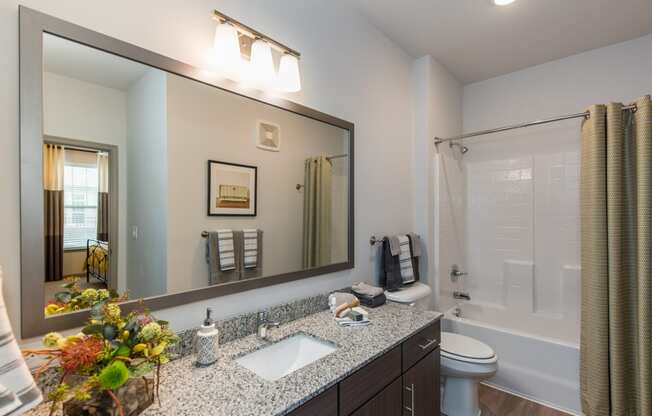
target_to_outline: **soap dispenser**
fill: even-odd
[[[201,327],[197,333],[196,346],[196,365],[199,367],[205,367],[214,364],[217,360],[217,355],[219,336],[219,331],[215,327],[214,321],[211,317],[212,311],[211,307],[206,309],[206,318]]]

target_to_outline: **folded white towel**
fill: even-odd
[[[364,282],[360,282],[352,285],[352,291],[357,294],[362,295],[373,297],[378,296],[384,293],[384,289],[383,288],[370,285]]]
[[[407,235],[400,235],[396,237],[399,239],[400,248],[400,252],[399,256],[400,268],[401,276],[404,284],[411,283],[415,281],[412,265],[412,258],[410,246],[410,241]]]
[[[12,331],[2,295],[2,272],[0,268],[0,416],[11,414],[22,414],[39,404],[42,400],[42,395],[35,383],[23,358]]]
[[[232,230],[228,229],[222,230],[217,230],[218,236],[218,241],[219,263],[221,271],[227,271],[235,269],[235,259],[233,238],[233,234]]]
[[[244,241],[244,268],[249,269],[256,268],[258,261],[258,229],[243,229]]]

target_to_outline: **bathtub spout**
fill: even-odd
[[[470,301],[471,299],[470,295],[468,292],[454,291],[453,293],[453,297],[454,299],[465,300]]]

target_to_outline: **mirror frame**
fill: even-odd
[[[42,145],[44,141],[43,116],[43,34],[47,33],[152,67],[281,109],[318,121],[349,131],[348,254],[347,261],[316,268],[195,289],[184,292],[151,297],[144,300],[145,305],[152,310],[162,309],[301,279],[354,268],[354,124],[290,101],[278,98],[271,98],[263,93],[245,90],[237,84],[228,80],[218,81],[212,80],[206,72],[190,65],[25,7],[19,5],[20,144],[21,310],[21,338],[37,336],[52,331],[58,331],[82,326],[89,312],[85,310],[47,318],[43,315],[44,301],[44,222],[42,209],[43,205],[42,176]],[[132,310],[141,305],[137,299],[120,304],[126,312]]]

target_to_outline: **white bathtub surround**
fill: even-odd
[[[579,345],[533,335],[525,332],[489,324],[471,318],[465,318],[469,309],[466,305],[461,305],[462,318],[454,317],[451,310],[446,313],[442,325],[442,331],[449,331],[471,337],[491,346],[499,358],[499,366],[495,376],[486,381],[487,384],[544,405],[576,415],[580,415],[579,386]]]

